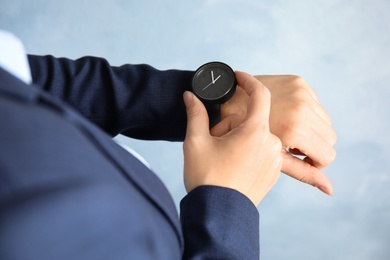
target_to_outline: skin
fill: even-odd
[[[259,81],[249,74],[236,72],[237,81],[247,96],[245,114],[241,120],[222,134],[212,135],[209,129],[209,122],[207,112],[202,102],[189,92],[185,92],[183,97],[187,112],[188,121],[186,137],[183,145],[184,153],[184,182],[187,193],[199,186],[206,185],[211,185],[235,189],[246,196],[257,206],[279,178],[283,160],[281,140],[271,133],[269,124],[270,120],[271,95],[269,90]]]
[[[322,170],[327,166],[335,159],[336,153],[333,147],[336,142],[336,134],[331,126],[331,120],[325,109],[321,106],[315,93],[302,77],[290,75],[278,75],[274,76],[255,76],[256,79],[264,84],[269,90],[271,94],[271,109],[269,119],[270,131],[279,138],[282,144],[285,149],[282,150],[283,160],[282,172],[298,180],[318,188],[328,195],[332,195],[333,191],[332,185]],[[240,124],[245,117],[247,110],[248,94],[239,86],[234,97],[222,106],[221,111],[223,120],[211,130],[212,135],[217,136],[223,135]],[[294,156],[298,154],[301,158]]]

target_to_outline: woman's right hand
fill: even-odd
[[[257,206],[275,183],[280,175],[283,160],[282,153],[282,146],[280,140],[270,132],[269,124],[270,104],[270,92],[263,84],[252,76],[242,72],[236,72],[238,85],[243,88],[249,97],[246,117],[241,123],[235,126],[222,136],[216,137],[211,135],[209,129],[209,121],[206,109],[199,99],[189,92],[184,92],[184,100],[186,107],[188,120],[186,137],[184,143],[184,181],[187,193],[199,186],[210,185],[234,189],[247,196]]]

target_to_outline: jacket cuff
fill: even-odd
[[[201,186],[190,192],[181,202],[180,207],[181,211],[180,213],[185,242],[185,259],[202,258],[237,259],[259,259],[259,214],[256,207],[246,196],[239,192],[232,189],[214,186]]]

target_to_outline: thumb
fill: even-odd
[[[283,161],[282,172],[283,172],[293,178],[316,187],[328,195],[332,195],[333,191],[333,187],[331,183],[325,174],[321,170],[309,163],[305,160],[300,159],[295,157],[287,151],[283,150]]]
[[[198,134],[203,135],[209,134],[209,120],[206,108],[203,104],[192,92],[186,91],[183,96],[183,99],[186,107],[187,115],[187,136],[194,135]]]

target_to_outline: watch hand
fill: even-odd
[[[215,84],[216,82],[223,74],[219,75],[215,80],[213,78],[213,81],[207,85],[207,86],[202,89],[202,91],[203,91],[208,88],[211,84]],[[212,73],[212,79],[213,77],[213,71]]]
[[[208,88],[211,84],[214,84],[214,82],[209,83],[206,87],[205,87],[201,90],[203,91]]]
[[[219,75],[213,82],[215,85],[215,82],[223,75]]]
[[[211,71],[212,81],[212,83],[215,83],[213,71]]]

